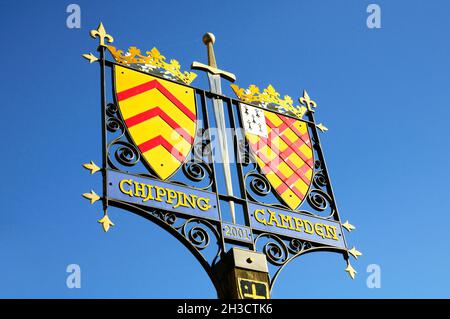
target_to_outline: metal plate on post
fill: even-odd
[[[263,272],[268,274],[268,268],[266,256],[262,253],[257,253],[253,251],[240,249],[233,247],[232,252],[233,257],[234,267],[241,268],[249,270]]]
[[[265,282],[244,278],[238,278],[238,284],[239,294],[241,299],[269,299],[269,285]]]

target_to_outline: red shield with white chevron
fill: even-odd
[[[241,114],[247,140],[260,168],[267,178],[271,185],[286,204],[293,210],[299,206],[307,194],[312,178],[314,161],[309,132],[307,123],[299,119],[244,104],[241,104]]]
[[[138,147],[144,160],[163,181],[173,175],[183,163],[190,152],[192,147],[196,130],[196,121],[197,117],[195,99],[195,93],[193,89],[183,85],[168,81],[134,70],[116,65],[114,69],[115,85],[115,91],[119,109],[133,143]]]

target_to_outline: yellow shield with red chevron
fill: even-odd
[[[255,156],[258,165],[267,178],[271,185],[276,191],[283,201],[293,210],[299,206],[307,194],[312,179],[313,171],[313,154],[308,127],[307,123],[299,119],[288,116],[278,113],[244,104],[241,104],[241,110],[242,120],[247,140],[249,142],[251,151]]]
[[[180,84],[158,78],[151,75],[117,65],[114,67],[115,89],[116,97],[120,112],[127,128],[130,137],[141,153],[144,160],[157,175],[163,180],[167,179],[178,170],[190,153],[194,140],[196,129],[196,120],[197,116],[194,89]]]

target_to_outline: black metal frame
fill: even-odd
[[[117,207],[134,213],[156,223],[180,240],[194,255],[208,274],[218,291],[219,286],[213,271],[214,266],[227,250],[227,245],[237,245],[254,251],[263,252],[271,265],[271,290],[281,270],[291,261],[304,254],[317,251],[329,251],[341,253],[347,261],[349,257],[347,250],[264,232],[252,229],[253,243],[245,243],[224,238],[222,231],[222,213],[219,205],[220,221],[210,221],[115,200],[108,197],[108,170],[117,170],[126,172],[140,164],[144,165],[137,175],[156,177],[150,168],[143,163],[138,149],[133,144],[120,114],[114,92],[112,90],[113,101],[107,102],[107,79],[106,70],[120,64],[105,59],[106,47],[100,46],[98,50],[100,54],[101,88],[102,151],[103,194],[102,199],[105,212],[109,206]],[[268,204],[280,208],[287,208],[277,193],[271,189],[270,184],[257,165],[249,148],[243,132],[233,142],[240,191],[244,196],[229,196],[218,192],[215,162],[210,134],[203,140],[203,131],[211,126],[208,114],[208,101],[215,97],[222,100],[233,129],[242,129],[242,121],[238,106],[242,101],[213,93],[162,77],[156,73],[153,76],[195,89],[198,114],[202,115],[202,127],[197,129],[197,133],[189,160],[184,163],[171,182],[184,185],[195,189],[208,190],[215,193],[218,202],[231,200],[243,206],[245,226],[250,227],[248,203],[252,201],[258,203],[254,195],[265,196],[272,194],[279,202]],[[340,222],[339,215],[314,118],[313,112],[307,110],[308,119],[302,120],[307,123],[313,145],[314,161],[313,179],[305,199],[300,206],[301,212],[317,217]],[[206,185],[196,187],[175,178],[179,173],[194,184],[201,182],[208,176],[210,182]],[[210,243],[216,241],[215,249],[207,254],[204,251],[211,250]],[[328,208],[331,213],[325,216],[319,214]],[[306,202],[310,206],[309,210],[302,209]],[[289,117],[297,118],[288,114],[282,114]],[[146,72],[132,68],[137,72]],[[131,67],[120,65],[127,68]]]

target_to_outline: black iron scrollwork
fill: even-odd
[[[202,221],[196,219],[194,220],[189,220],[183,225],[182,232],[183,234],[197,250],[202,250],[209,246],[210,241],[210,237],[206,229],[202,225]]]
[[[328,182],[325,176],[322,172],[318,172],[314,175],[313,182],[315,187],[317,188],[321,188],[325,187],[328,183]]]
[[[292,254],[297,254],[306,249],[308,249],[312,247],[311,243],[302,241],[296,238],[294,238],[290,240],[288,247],[289,252]]]
[[[314,172],[312,182],[306,198],[307,202],[310,206],[312,210],[311,212],[307,212],[312,215],[324,217],[329,218],[333,217],[335,213],[335,206],[332,197],[330,196],[328,187],[329,183],[327,175],[324,167],[324,163],[318,158],[314,163]],[[314,148],[318,153],[320,150],[320,144],[314,144]],[[314,141],[316,139],[311,139]]]
[[[125,126],[122,120],[118,114],[118,109],[117,105],[113,103],[109,103],[106,108],[106,127],[109,133],[115,134],[107,146],[108,163],[111,168],[115,169],[119,169],[118,164],[127,167],[132,167],[140,162],[140,153],[136,146],[129,142],[125,137]],[[110,158],[112,154],[114,158]]]
[[[122,165],[130,167],[135,165],[139,162],[140,158],[140,154],[138,149],[132,144],[124,141],[116,141],[113,146],[119,146],[115,149],[114,153],[115,159]]]
[[[312,189],[309,193],[307,199],[309,204],[316,210],[321,212],[326,210],[329,206],[329,204],[331,201],[330,197],[324,192],[318,189]]]
[[[201,181],[206,177],[207,173],[207,166],[202,163],[200,163],[193,161],[188,161],[190,162],[186,162],[183,166],[183,170],[185,173],[191,180],[196,181]]]
[[[300,253],[305,250],[309,249],[313,246],[310,242],[301,240],[296,238],[284,239],[282,237],[269,233],[262,233],[255,238],[255,244],[257,244],[258,250],[263,252],[266,256],[268,261],[272,264],[276,266],[281,266],[288,262],[292,256],[296,255]]]
[[[271,192],[271,186],[269,182],[266,177],[260,174],[256,173],[251,173],[246,176],[246,177],[251,179],[250,182],[250,188],[256,193],[261,196],[265,196]]]
[[[159,210],[151,210],[150,213],[161,220],[168,225],[172,226],[173,225],[174,225],[177,220],[177,216],[174,214],[170,212],[166,212]]]
[[[283,265],[289,257],[289,250],[287,246],[284,242],[280,237],[273,234],[265,233],[261,233],[263,234],[258,235],[255,240],[255,244],[258,248],[261,245],[260,242],[263,242],[261,251],[266,255],[267,259],[270,263],[274,265],[279,266]]]
[[[118,109],[117,105],[113,103],[109,103],[106,108],[107,119],[106,120],[106,127],[109,132],[114,133],[118,132],[119,130],[120,137],[124,134],[125,128],[124,130],[124,125],[121,119],[119,119],[117,115]]]
[[[118,131],[123,132],[124,130],[122,122],[115,118],[111,117],[107,119],[106,126],[108,131],[112,133],[116,133]]]
[[[203,189],[205,190],[211,187],[214,181],[212,177],[212,171],[209,165],[204,162],[203,160],[199,161],[192,160],[187,162],[183,164],[182,169],[187,178],[195,182],[200,184],[196,185],[195,184],[196,188]],[[207,181],[202,185],[200,183],[204,181]]]
[[[178,217],[173,213],[154,209],[150,211],[150,214],[157,218],[170,227],[170,229],[182,235],[192,247],[199,251],[203,250],[209,247],[212,239],[213,237],[218,243],[221,238],[216,226],[209,222],[209,221],[197,218],[191,218],[187,219]],[[217,249],[216,258],[219,256],[221,250],[219,245],[212,245],[211,249]]]
[[[212,265],[219,256],[221,251],[221,245],[211,245],[210,244],[214,238],[217,244],[220,242],[220,235],[217,229],[218,228],[208,221],[197,218],[191,218],[187,219],[177,216],[173,213],[154,209],[150,211],[150,214],[160,220],[170,228],[168,228],[171,232],[175,232],[182,236],[191,247],[191,249],[198,251],[200,255],[208,264]],[[208,258],[199,252],[208,248],[210,248],[217,252],[212,254],[214,257]],[[209,257],[212,255],[208,254]]]

